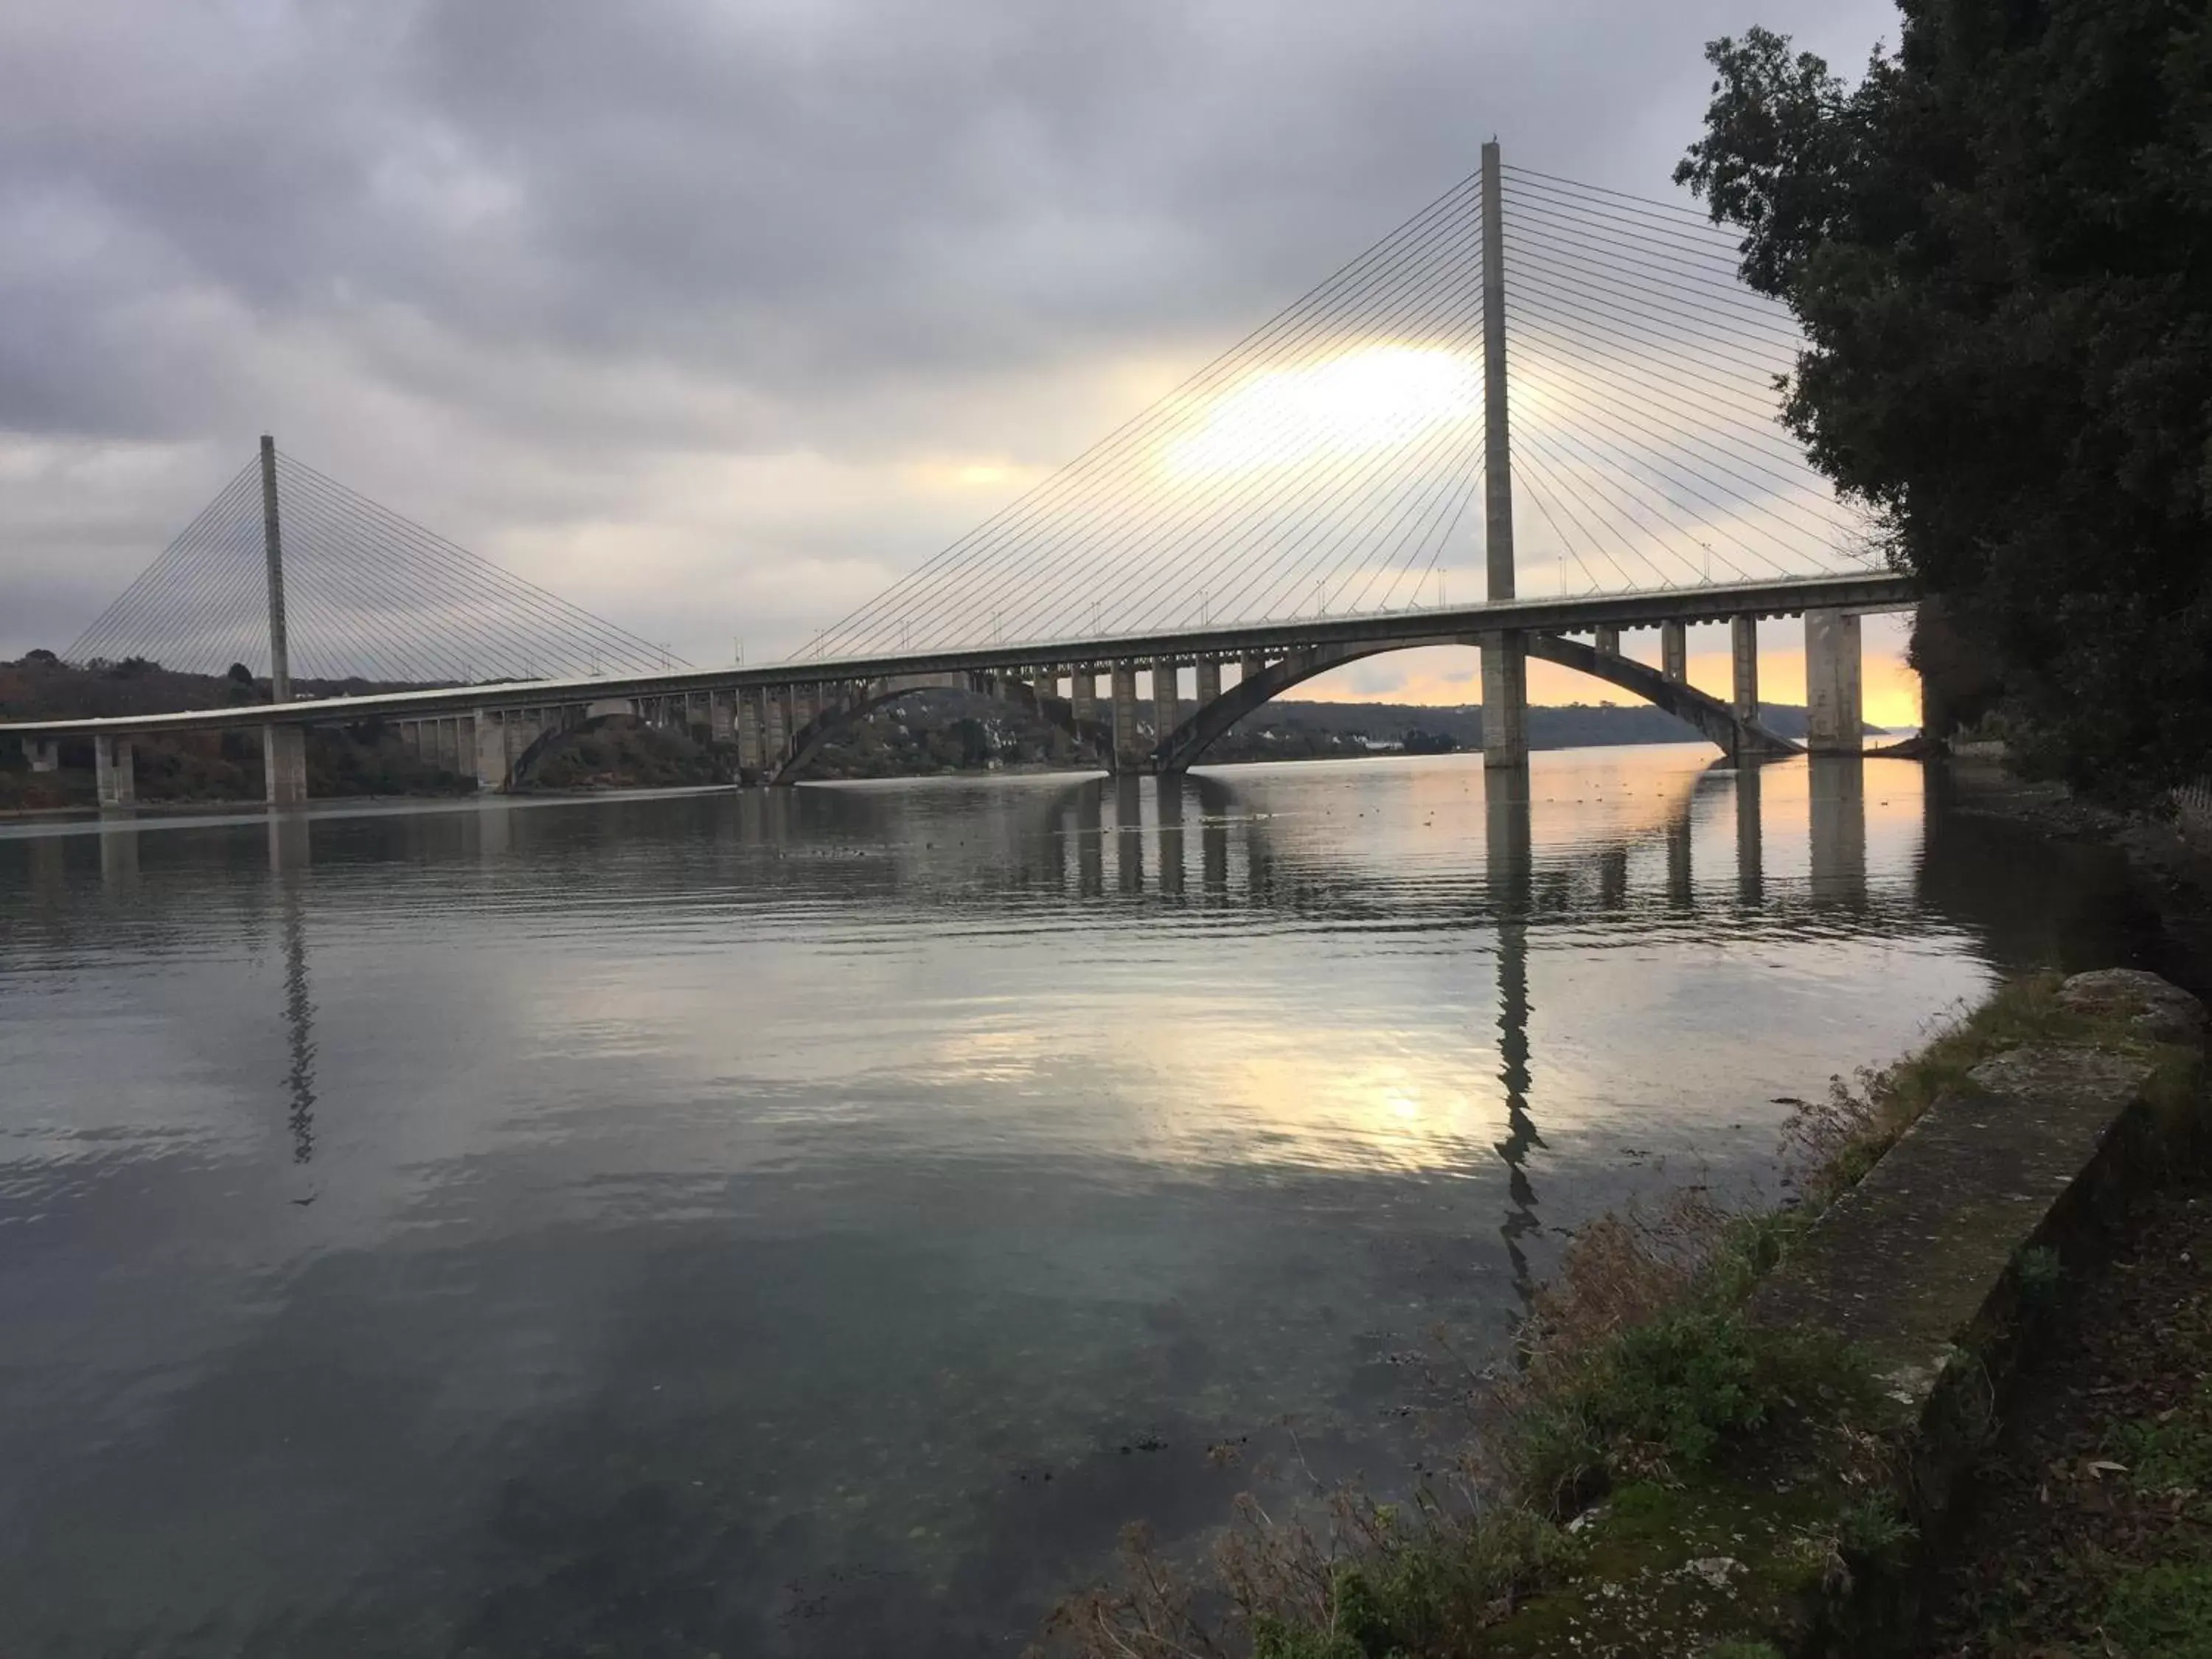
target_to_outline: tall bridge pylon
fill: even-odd
[[[636,672],[685,665],[665,649],[586,611],[360,494],[289,454],[263,436],[258,453],[63,653],[75,662],[144,657],[180,672],[221,674],[234,662],[284,683],[280,701],[294,679],[416,685]]]

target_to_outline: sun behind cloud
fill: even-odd
[[[1334,455],[1351,457],[1427,438],[1439,427],[1480,419],[1483,403],[1480,359],[1435,347],[1382,343],[1301,365],[1254,374],[1209,401],[1189,425],[1162,447],[1158,462],[1164,476],[1180,483],[1304,465]]]

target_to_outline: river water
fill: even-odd
[[[1012,1655],[1053,1591],[1099,1572],[1121,1522],[1142,1515],[1172,1544],[1220,1522],[1237,1490],[1364,1476],[1396,1491],[1424,1450],[1419,1404],[1443,1333],[1480,1361],[1577,1224],[1633,1194],[1698,1180],[1735,1192],[1770,1182],[1784,1099],[1897,1054],[2008,969],[2128,960],[2135,934],[2112,869],[1946,807],[1942,783],[1907,762],[1789,762],[1739,778],[1696,747],[1540,754],[1522,797],[1463,757],[1230,769],[1176,781],[995,776],[764,791],[0,827],[0,1654],[20,1655]]]

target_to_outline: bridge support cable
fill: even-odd
[[[994,611],[1002,635],[1026,638],[1135,629],[1199,613],[1221,623],[1345,605],[1347,595],[1400,590],[1431,561],[1436,529],[1399,538],[1458,482],[1457,440],[1473,439],[1480,412],[1479,192],[1472,179],[1459,185],[1100,446],[817,638],[811,652],[827,655],[896,647],[902,637],[986,641]],[[1402,548],[1377,574],[1348,549]]]
[[[206,655],[208,637],[217,652],[244,641],[238,629],[250,624],[251,616],[230,586],[241,569],[235,542],[250,507],[258,514],[258,467],[251,462],[243,466],[104,611],[64,654],[74,659],[150,654],[153,649],[170,649],[188,640],[192,655]],[[176,594],[192,592],[198,601],[190,607],[177,605]]]
[[[684,665],[663,648],[586,611],[350,489],[270,445],[260,464],[249,463],[72,644],[66,655],[78,663],[142,658],[178,671],[216,674],[239,662],[261,673],[277,663],[301,679],[394,684],[465,684],[485,680],[642,673]]]
[[[1159,440],[1153,452],[1135,453],[1104,481],[1112,504],[1065,514],[1079,533],[1056,538],[1074,547],[1039,578],[1031,574],[1021,636],[1036,637],[1057,631],[1046,617],[1133,560],[1145,568],[1128,586],[1142,598],[1121,610],[1117,627],[1139,632],[1204,603],[1213,618],[1233,621],[1277,610],[1286,592],[1292,606],[1312,592],[1316,609],[1328,608],[1337,595],[1331,568],[1358,526],[1346,516],[1384,510],[1395,485],[1401,497],[1462,422],[1438,422],[1411,454],[1401,454],[1397,478],[1377,481],[1357,447],[1316,443],[1315,398],[1330,391],[1321,380],[1341,351],[1331,335],[1310,327],[1289,337],[1291,368],[1252,370],[1221,399],[1228,407],[1226,443],[1218,429]],[[1358,339],[1425,330],[1432,349],[1447,353],[1472,348],[1479,325],[1479,297],[1470,282],[1444,279],[1472,269],[1471,216],[1462,212],[1455,224],[1431,223],[1425,245],[1378,274],[1370,270],[1337,312],[1352,313]],[[1230,450],[1216,477],[1158,478],[1162,449],[1170,465],[1190,448]],[[1240,546],[1273,555],[1224,564],[1222,551]],[[1187,421],[1214,412],[1195,402],[1172,413]],[[1141,488],[1125,484],[1133,467]]]
[[[1551,459],[1579,489],[1588,514],[1647,550],[1645,563],[1669,586],[1708,580],[1707,561],[1739,574],[1814,574],[1867,564],[1876,556],[1869,514],[1838,499],[1780,420],[1781,393],[1802,341],[1788,309],[1748,289],[1737,279],[1735,244],[1697,211],[1508,167],[1505,170],[1507,257],[1515,270],[1515,392],[1544,410]]]
[[[1741,283],[1734,245],[1698,212],[1501,165],[1492,150],[1482,171],[1459,182],[1161,399],[809,642],[805,658],[1136,634],[1419,606],[1438,571],[1479,564],[1494,595],[1603,580],[1637,588],[1831,571],[1871,558],[1868,515],[1840,501],[1779,420],[1780,392],[1802,342],[1790,313]],[[1516,550],[1510,507],[1524,488],[1537,510]],[[1476,556],[1465,512],[1478,490],[1486,501]]]
[[[1117,533],[1178,503],[1142,486],[1155,468],[1164,434],[1274,361],[1304,362],[1325,354],[1329,336],[1351,322],[1370,330],[1394,328],[1404,319],[1389,307],[1403,305],[1407,271],[1456,265],[1448,250],[1466,228],[1465,199],[1473,182],[1462,182],[1181,386],[875,600],[824,633],[823,649],[841,637],[881,637],[886,618],[903,630],[937,607],[957,606],[983,571],[1018,554],[1024,576],[1052,580],[1093,564],[1104,532]],[[1242,436],[1255,447],[1275,434],[1263,420],[1247,419]]]

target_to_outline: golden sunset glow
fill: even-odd
[[[1455,352],[1414,346],[1374,345],[1294,368],[1271,370],[1251,376],[1213,400],[1194,425],[1162,447],[1161,471],[1177,480],[1302,465],[1331,454],[1356,455],[1405,443],[1442,425],[1478,419],[1482,406],[1480,362]]]
[[[1481,694],[1478,653],[1468,647],[1421,648],[1373,658],[1305,682],[1285,696],[1302,701],[1401,703],[1441,707],[1478,705]],[[1917,728],[1922,714],[1919,678],[1904,659],[1909,626],[1905,617],[1878,615],[1863,618],[1862,641],[1863,712],[1867,722],[1887,728]],[[1802,643],[1786,642],[1797,634],[1795,623],[1764,624],[1760,661],[1761,699],[1773,703],[1802,704],[1804,696],[1804,659]],[[1556,665],[1532,659],[1528,665],[1529,702],[1539,706],[1637,702],[1632,693]],[[1693,629],[1686,666],[1691,684],[1722,698],[1730,696],[1731,660],[1722,629]],[[1656,667],[1658,647],[1655,631],[1627,634],[1623,641],[1626,655]]]

